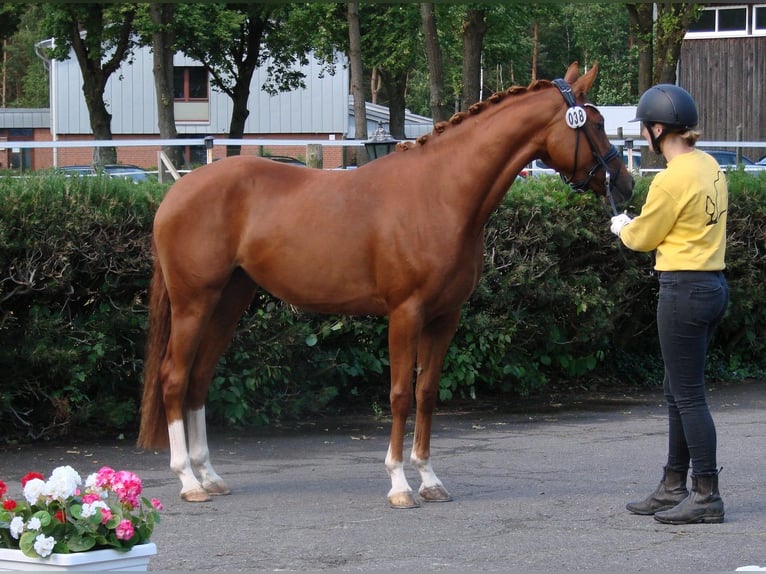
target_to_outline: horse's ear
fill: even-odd
[[[574,91],[577,96],[581,96],[587,93],[593,85],[598,72],[598,66],[597,62],[596,61],[588,72],[574,82],[572,82]]]
[[[574,61],[568,68],[566,73],[564,77],[565,81],[571,85],[575,83],[579,77],[579,61]]]

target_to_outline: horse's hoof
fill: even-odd
[[[210,496],[206,490],[202,488],[197,488],[185,492],[181,492],[181,497],[184,501],[189,502],[206,502],[211,500]]]
[[[231,489],[227,485],[225,482],[211,482],[203,485],[205,490],[208,494],[213,496],[228,495],[231,493]]]
[[[403,492],[390,495],[388,497],[389,506],[394,509],[405,509],[418,508],[420,505],[415,499],[411,492]]]
[[[452,498],[448,491],[441,484],[419,490],[419,494],[425,502],[447,502],[452,501]]]

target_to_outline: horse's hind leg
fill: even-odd
[[[438,395],[440,377],[447,350],[459,323],[460,311],[458,310],[450,314],[441,316],[424,327],[418,346],[418,373],[416,387],[416,400],[417,407],[414,438],[411,456],[411,463],[419,472],[422,482],[418,492],[425,502],[444,502],[452,500],[451,496],[432,469],[430,453],[430,444],[432,429],[432,417]]]
[[[187,392],[187,419],[189,459],[194,470],[201,480],[202,487],[207,494],[216,495],[223,495],[231,493],[228,485],[217,473],[211,464],[206,432],[205,415],[205,404],[208,391],[217,363],[231,341],[239,320],[253,299],[256,289],[255,283],[239,269],[236,269],[224,290],[202,338],[190,376],[189,388]],[[198,492],[194,501],[199,498],[210,499]]]

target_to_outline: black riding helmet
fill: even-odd
[[[698,112],[693,97],[684,89],[674,84],[658,84],[646,90],[639,100],[636,112],[636,116],[632,121],[642,121],[649,131],[654,150],[659,154],[660,150],[659,144],[663,134],[655,139],[649,126],[654,123],[660,123],[668,127],[671,131],[682,132],[695,127],[698,122]]]

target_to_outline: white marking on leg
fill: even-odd
[[[389,497],[397,493],[410,492],[413,492],[406,478],[402,461],[397,462],[393,461],[391,454],[391,446],[389,445],[385,461],[385,465],[389,476],[391,478],[392,486],[388,494]]]
[[[411,454],[410,461],[413,467],[419,472],[422,482],[419,491],[436,486],[443,487],[443,484],[433,471],[430,459],[420,459],[415,455],[414,450]]]
[[[210,456],[206,432],[205,406],[197,410],[190,410],[187,414],[187,419],[189,443],[189,455],[194,469],[200,477],[203,485],[204,486],[214,483],[223,483],[222,479],[215,471],[210,462]]]
[[[188,492],[196,489],[200,489],[201,485],[195,476],[192,470],[186,444],[184,425],[183,420],[178,420],[169,424],[168,428],[170,448],[170,469],[177,475],[181,481],[182,485],[181,493]]]

